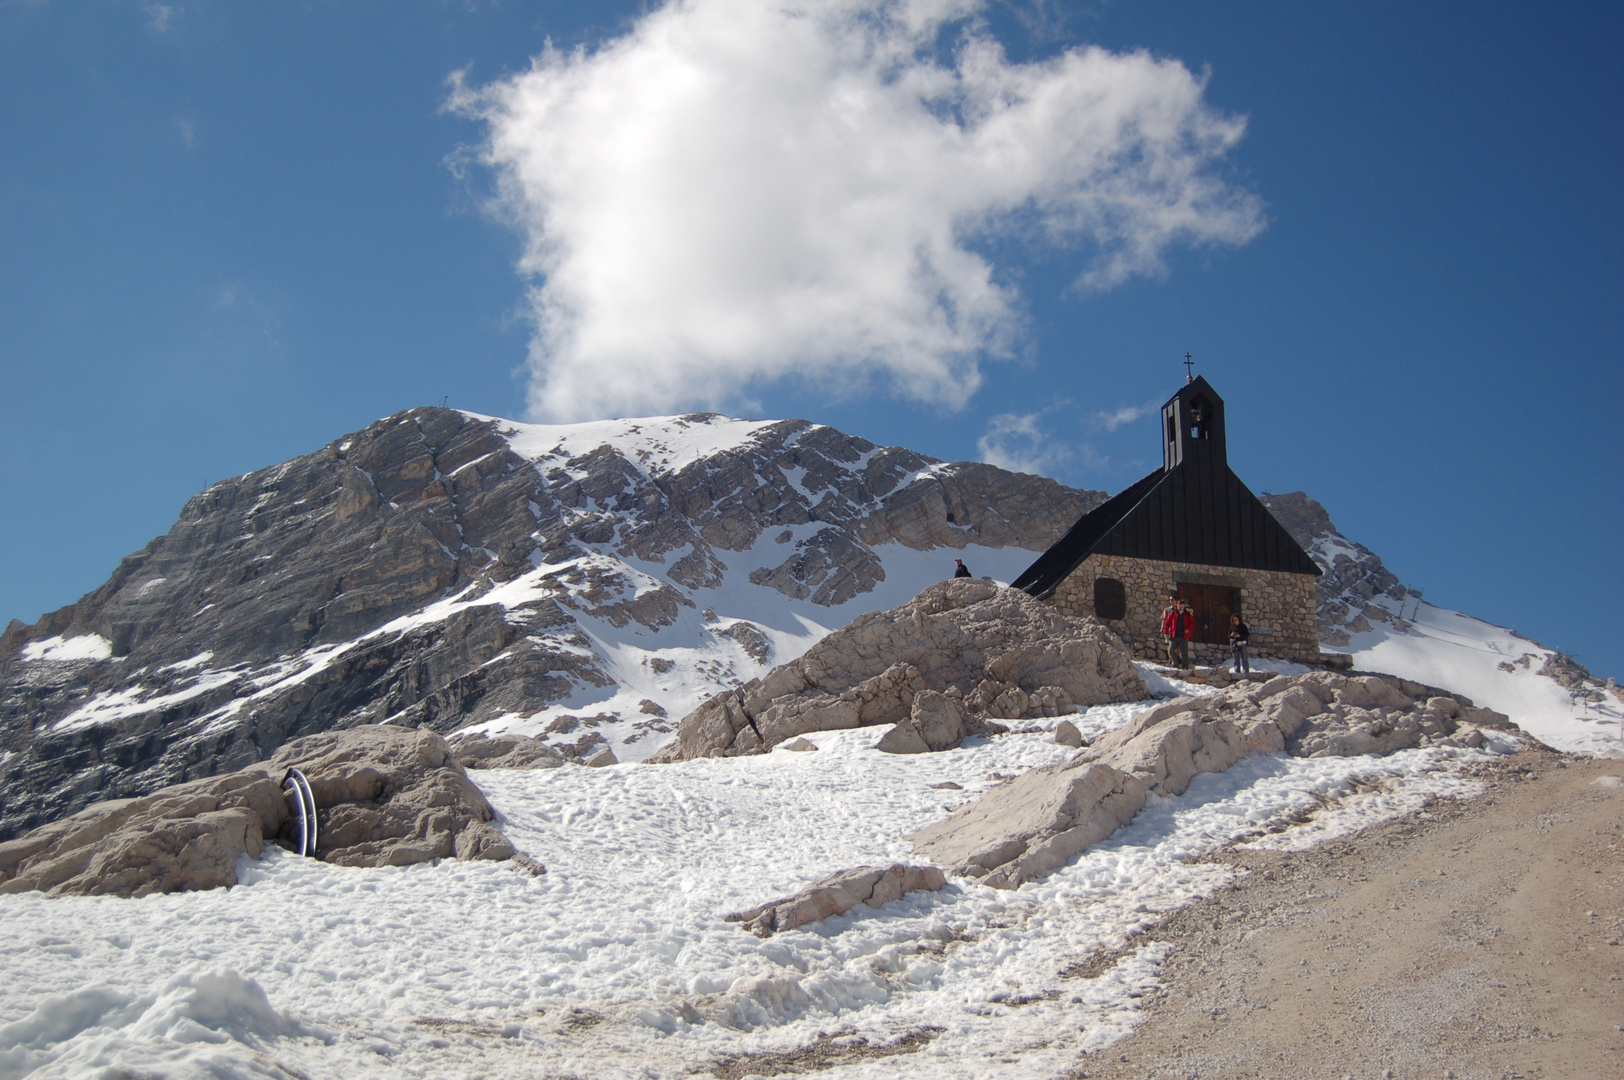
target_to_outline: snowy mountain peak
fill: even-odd
[[[679,473],[692,463],[745,446],[763,431],[783,424],[812,427],[803,421],[742,420],[713,413],[701,413],[579,423],[567,425],[523,424],[469,412],[462,413],[472,420],[497,424],[515,454],[538,465],[566,463],[577,458],[584,458],[603,447],[608,447],[648,476]]]
[[[289,737],[382,720],[443,730],[519,728],[582,758],[611,746],[624,759],[653,753],[683,712],[797,653],[860,612],[898,604],[949,573],[959,555],[979,573],[1009,578],[1102,496],[976,463],[947,463],[799,420],[740,420],[709,414],[564,425],[531,425],[430,407],[393,415],[309,455],[215,485],[190,500],[170,532],[125,560],[103,587],[31,626],[13,625],[0,642],[0,736],[7,751],[0,773],[8,792],[0,838],[99,798],[131,794],[264,758]]]

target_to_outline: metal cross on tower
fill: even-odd
[[[1187,369],[1187,382],[1193,382],[1193,363],[1190,352],[1186,352],[1184,362]]]

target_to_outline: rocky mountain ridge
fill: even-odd
[[[1374,623],[1389,623],[1401,631],[1409,626],[1401,617],[1405,602],[1419,599],[1419,593],[1401,583],[1374,552],[1340,534],[1323,506],[1302,492],[1262,495],[1261,500],[1324,571],[1316,586],[1321,643],[1335,647],[1351,644],[1351,634],[1368,631]]]
[[[662,737],[678,717],[714,691],[739,684],[864,610],[887,606],[949,571],[951,555],[920,560],[917,553],[1008,550],[1022,564],[1104,496],[978,463],[947,463],[803,421],[739,421],[711,414],[563,426],[524,425],[443,408],[405,411],[290,462],[217,483],[189,501],[171,531],[125,559],[103,587],[30,626],[13,621],[0,641],[0,840],[101,798],[126,796],[264,761],[290,738],[381,721],[442,731],[526,722],[574,758]]]

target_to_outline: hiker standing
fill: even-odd
[[[1176,595],[1169,594],[1168,605],[1162,612],[1161,634],[1166,640],[1167,662],[1171,665],[1175,664],[1173,640],[1178,613],[1178,601]]]
[[[1179,600],[1180,611],[1175,626],[1174,646],[1179,656],[1180,666],[1184,668],[1193,667],[1190,657],[1189,645],[1195,625],[1194,615],[1189,600]]]
[[[1231,645],[1235,673],[1240,673],[1244,670],[1249,673],[1250,669],[1247,653],[1249,638],[1249,627],[1243,622],[1238,614],[1233,614],[1231,620],[1229,638]]]
[[[1179,600],[1176,595],[1169,595],[1169,607],[1163,613],[1162,633],[1168,642],[1168,657],[1170,666],[1189,667],[1188,641],[1194,625],[1193,614],[1189,611],[1188,602]]]
[[[956,567],[954,574],[954,578],[970,578],[972,574],[964,563],[962,559],[955,559]]]

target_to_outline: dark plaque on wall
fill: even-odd
[[[1124,583],[1119,580],[1105,577],[1101,577],[1094,580],[1094,610],[1097,617],[1107,620],[1118,620],[1124,618],[1126,613],[1126,595]]]

